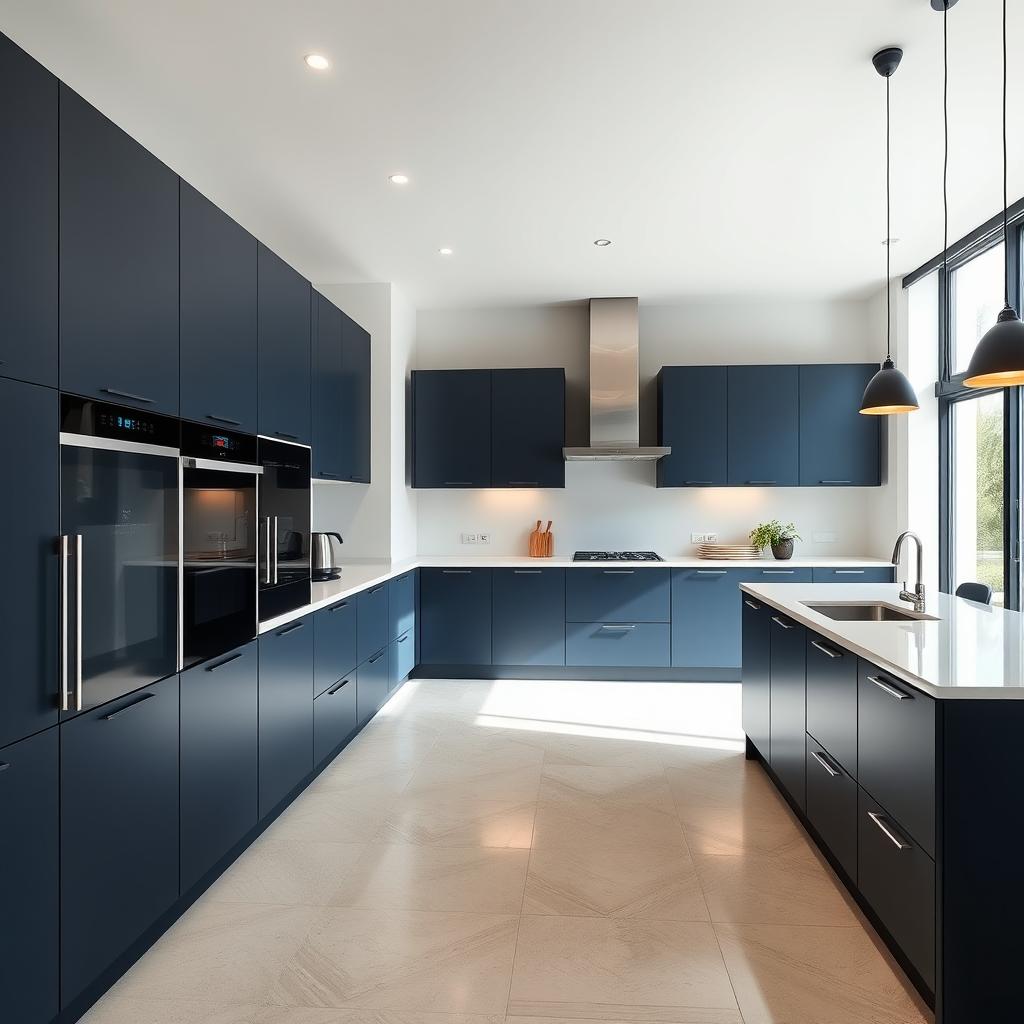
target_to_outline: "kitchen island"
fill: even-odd
[[[934,1006],[938,1024],[1020,1020],[1017,923],[1024,912],[1024,886],[1019,877],[1020,852],[1024,843],[1019,746],[1024,724],[1024,615],[939,594],[930,599],[922,616],[900,598],[895,584],[741,584],[743,712],[748,757],[759,760],[918,989]],[[857,617],[868,613],[893,617],[885,622]]]

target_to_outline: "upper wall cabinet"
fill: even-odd
[[[180,181],[180,405],[183,418],[255,433],[257,426],[257,240],[186,182]]]
[[[658,376],[658,443],[671,446],[671,454],[657,461],[657,483],[659,487],[698,486],[725,486],[728,482],[727,439],[727,372],[724,366],[694,366],[690,367],[663,367]]]
[[[565,411],[565,372],[561,369],[506,369],[491,371],[491,487],[531,487],[560,488],[565,486],[565,463],[563,455]]]
[[[369,484],[371,479],[371,335],[349,316],[342,314],[342,372],[343,386],[341,394],[341,478],[349,481]]]
[[[259,378],[258,430],[260,434],[306,444],[311,443],[311,289],[308,281],[264,245],[258,244],[258,342]]]
[[[431,370],[413,372],[413,487],[422,488],[489,487],[491,483],[491,403],[489,370]]]
[[[70,89],[60,86],[60,390],[173,414],[179,409],[179,184],[177,175]]]
[[[880,485],[880,417],[860,415],[859,410],[865,386],[878,369],[878,364],[823,364],[801,366],[799,370],[800,484],[804,486]]]
[[[0,35],[0,136],[0,320],[0,375],[54,387],[57,383],[58,317],[58,80],[4,36]]]
[[[727,371],[728,395],[728,481],[730,485],[763,486],[796,486],[799,480],[799,373],[796,365],[773,365],[769,366],[728,366]]]
[[[434,370],[413,372],[413,485],[420,488],[495,487],[564,487],[564,404],[565,382],[563,369],[530,369],[522,370]]]
[[[344,457],[347,443],[344,437],[345,423],[344,404],[343,344],[342,333],[344,314],[325,297],[314,291],[312,295],[313,339],[313,445],[312,472],[315,477],[331,480],[347,480],[347,470]]]

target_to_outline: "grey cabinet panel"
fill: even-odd
[[[0,35],[0,124],[0,226],[0,359],[0,375],[53,387],[57,385],[58,314],[58,80],[5,36]]]
[[[565,569],[497,569],[493,571],[493,665],[563,666],[566,662],[565,589]]]
[[[728,366],[728,481],[729,485],[770,486],[796,486],[799,482],[799,374],[797,366],[772,365],[768,366]]]
[[[569,622],[566,626],[566,665],[585,667],[669,667],[671,660],[670,627],[668,623],[641,622],[635,623],[615,623]]]
[[[672,666],[677,667],[710,668],[739,668],[742,662],[740,582],[746,579],[745,570],[699,569],[673,569],[671,614],[672,628]]]
[[[853,882],[857,880],[857,836],[858,818],[856,781],[812,735],[808,734],[806,738],[806,814],[822,840]]]
[[[357,649],[357,610],[356,597],[344,599],[314,613],[314,693],[318,696],[356,667],[358,662]]]
[[[676,366],[662,368],[658,376],[658,444],[672,447],[671,453],[657,461],[657,486],[662,487],[699,486],[725,486],[728,482],[727,436],[728,432],[727,369],[723,366]]]
[[[856,656],[828,640],[807,630],[806,671],[807,686],[806,699],[807,730],[855,779],[857,771],[857,713],[858,669]]]
[[[425,568],[420,570],[420,663],[427,665],[490,665],[492,660],[492,569],[453,569]]]
[[[771,664],[770,711],[770,765],[795,804],[803,811],[806,805],[805,784],[806,738],[805,705],[806,679],[805,629],[776,611],[770,614],[770,660]]]
[[[519,487],[560,488],[565,486],[565,463],[563,453],[565,441],[565,371],[561,369],[504,369],[491,371],[491,487]]]
[[[742,603],[742,726],[747,737],[763,758],[768,759],[770,752],[771,665],[770,652],[770,607],[743,593]]]
[[[671,622],[671,586],[669,569],[574,568],[566,571],[566,620],[572,622]]]

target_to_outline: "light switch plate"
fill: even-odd
[[[474,533],[464,532],[460,536],[460,542],[463,544],[474,544],[478,543],[478,534]]]
[[[691,544],[712,543],[717,543],[718,539],[718,534],[714,532],[691,532]]]
[[[491,537],[490,533],[486,532],[482,532],[477,535],[477,543],[482,544],[489,545],[491,542]]]

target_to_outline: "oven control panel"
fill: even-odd
[[[212,428],[189,422],[181,422],[181,450],[183,455],[195,458],[215,459],[235,463],[257,463],[257,444],[254,436],[239,433],[218,428]]]

